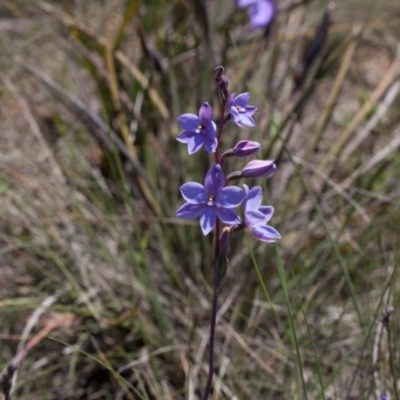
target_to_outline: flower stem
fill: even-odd
[[[213,293],[212,312],[210,326],[209,351],[209,367],[207,381],[202,400],[208,400],[212,387],[214,364],[214,349],[215,339],[216,321],[218,304],[218,300],[221,284],[221,275],[218,269],[217,263],[220,249],[220,235],[221,227],[220,220],[217,218],[215,230],[214,265],[213,264],[214,272]],[[225,120],[225,110],[228,98],[228,95],[224,96],[220,89],[221,105],[220,125],[219,124],[216,136],[219,143],[224,126],[227,120]],[[217,147],[215,154],[215,163],[220,165],[221,159],[220,161],[219,147]]]
[[[213,377],[214,363],[214,350],[215,338],[216,322],[218,303],[218,299],[220,291],[221,281],[221,276],[218,271],[217,262],[217,258],[219,253],[220,237],[220,221],[217,219],[216,228],[214,266],[214,275],[213,294],[212,311],[210,327],[209,352],[209,365],[208,376],[205,390],[203,395],[202,400],[208,400],[211,390]]]
[[[222,93],[221,96],[221,109],[220,122],[216,135],[219,144],[220,139],[223,129],[224,126],[227,121],[225,119],[225,110],[227,102],[227,99],[222,96]],[[218,146],[215,153],[215,161],[218,165],[220,163],[220,159],[219,148]]]
[[[216,287],[217,286],[214,281],[214,292],[213,297],[212,312],[210,328],[209,354],[209,368],[207,382],[202,399],[203,400],[208,400],[211,390],[213,378],[214,362],[214,348],[215,338],[216,320],[218,300],[218,291]]]

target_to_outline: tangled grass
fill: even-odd
[[[257,104],[257,139],[266,150],[262,157],[277,159],[278,169],[272,179],[263,184],[275,209],[273,224],[284,237],[276,246],[266,246],[245,237],[233,243],[232,257],[223,287],[218,318],[214,399],[380,399],[383,394],[398,400],[399,328],[397,302],[399,295],[400,184],[399,65],[399,9],[395,0],[385,0],[367,7],[364,1],[337,2],[335,9],[325,1],[278,2],[279,14],[267,36],[250,30],[246,14],[230,1],[164,1],[57,2],[1,1],[0,6],[0,241],[0,368],[16,365],[12,389],[17,399],[196,399],[205,385],[207,367],[208,322],[211,304],[211,238],[203,236],[196,223],[183,223],[173,217],[180,202],[178,187],[186,180],[200,181],[210,164],[206,155],[190,160],[175,140],[178,129],[175,118],[186,111],[195,113],[204,100],[218,108],[212,77],[215,65],[224,64],[233,92],[251,91],[253,104]],[[317,36],[325,10],[329,9],[331,23],[312,60],[304,57]],[[240,132],[232,128],[233,140]]]

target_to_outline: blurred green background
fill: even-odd
[[[255,130],[228,125],[221,148],[231,147],[245,137],[262,143],[262,159],[275,159],[279,168],[270,180],[259,182],[269,195],[264,202],[276,208],[271,223],[283,237],[276,245],[265,245],[246,235],[234,237],[229,268],[221,292],[216,341],[216,358],[213,399],[380,399],[383,394],[399,400],[399,317],[400,163],[400,78],[400,7],[397,0],[367,1],[277,0],[278,12],[268,31],[252,31],[246,11],[230,0],[66,0],[54,1],[0,0],[0,368],[4,369],[20,350],[28,350],[15,377],[13,399],[197,399],[204,387],[207,370],[207,348],[212,292],[212,235],[204,237],[196,221],[176,220],[175,211],[182,203],[178,187],[187,181],[202,182],[212,159],[203,151],[189,157],[185,146],[174,140],[180,129],[175,118],[186,112],[195,113],[206,100],[219,116],[219,102],[213,79],[214,67],[224,65],[232,93],[251,92],[251,103],[257,106]],[[244,160],[227,162],[227,172],[242,168]]]

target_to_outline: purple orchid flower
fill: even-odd
[[[189,113],[181,115],[178,119],[179,124],[183,130],[176,138],[179,142],[187,144],[189,154],[192,154],[198,151],[204,145],[205,150],[208,152],[215,152],[218,144],[216,137],[216,125],[213,121],[213,113],[209,104],[206,102],[200,107],[199,116]]]
[[[272,20],[274,16],[276,11],[276,7],[275,3],[271,0],[237,0],[238,7],[248,7],[248,12],[251,22],[253,29],[262,29],[268,26]]]
[[[242,203],[242,208],[244,215],[244,225],[249,228],[253,235],[260,241],[271,243],[281,238],[280,234],[272,227],[266,224],[272,217],[274,210],[273,206],[262,206],[262,189],[259,185],[251,189],[246,185],[244,185],[246,196]]]
[[[257,107],[248,105],[250,98],[250,93],[243,93],[235,97],[235,93],[231,95],[228,102],[228,109],[230,113],[232,119],[239,127],[248,126],[252,127],[256,125],[256,124],[252,116],[257,109]]]
[[[200,225],[204,235],[207,235],[215,226],[217,217],[224,223],[230,225],[235,225],[240,223],[241,221],[239,216],[234,208],[240,205],[245,197],[245,193],[241,188],[234,186],[230,186],[224,187],[225,181],[224,175],[220,165],[216,163],[207,173],[205,179],[204,186],[195,182],[190,182],[183,184],[180,188],[182,196],[187,202],[180,207],[176,212],[177,217],[185,219],[193,219],[200,216]]]

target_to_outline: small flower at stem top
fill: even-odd
[[[228,105],[228,109],[230,113],[232,119],[237,125],[241,127],[246,126],[254,127],[256,124],[252,116],[258,108],[254,106],[248,105],[250,98],[250,93],[242,93],[236,97],[233,93],[229,98]]]
[[[262,29],[268,26],[272,20],[276,12],[276,8],[275,3],[271,0],[237,0],[238,7],[248,7],[248,12],[253,29]]]
[[[276,169],[276,165],[273,160],[253,160],[246,164],[246,166],[241,170],[240,177],[251,179],[269,177]]]
[[[176,138],[178,141],[188,145],[188,151],[190,155],[198,151],[204,145],[205,150],[208,152],[215,152],[217,148],[218,142],[216,136],[216,125],[213,121],[213,113],[209,104],[206,102],[200,107],[199,116],[189,113],[181,115],[178,119],[179,124],[183,130]]]
[[[261,205],[263,195],[261,186],[256,186],[251,189],[246,185],[244,185],[246,196],[242,204],[242,208],[244,216],[244,226],[248,227],[252,233],[258,240],[271,243],[281,238],[281,237],[277,230],[266,224],[272,217],[274,210],[273,206],[265,206]]]
[[[176,212],[177,217],[185,219],[193,219],[200,216],[200,225],[204,235],[207,235],[215,226],[217,217],[224,223],[230,225],[235,225],[240,223],[241,221],[239,216],[234,208],[241,204],[245,195],[244,191],[240,188],[235,186],[230,186],[224,187],[225,183],[224,175],[220,165],[216,163],[207,173],[205,179],[204,186],[195,182],[189,182],[182,185],[180,189],[182,195],[187,202],[180,207]]]

